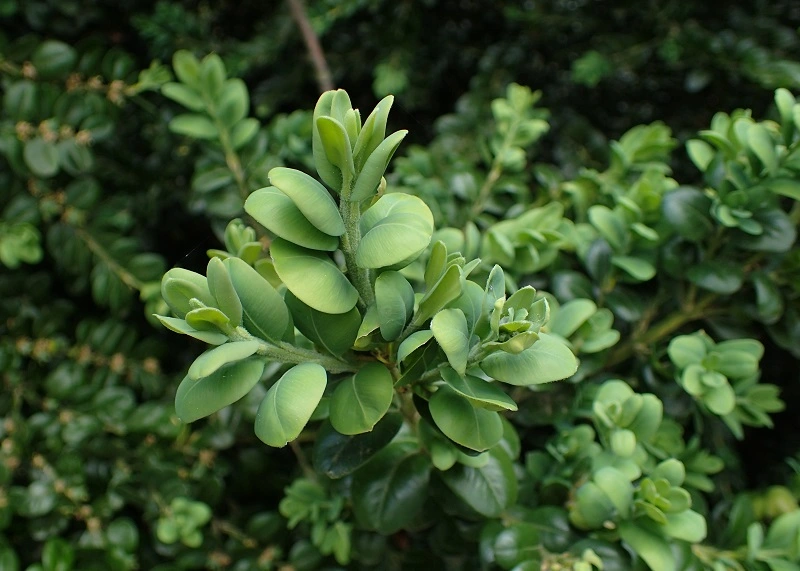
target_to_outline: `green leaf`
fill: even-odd
[[[654,528],[655,526],[647,525],[641,520],[620,522],[618,529],[620,537],[653,571],[674,571],[676,567],[675,560],[669,544]]]
[[[316,250],[335,251],[340,243],[337,237],[322,232],[309,221],[291,198],[275,186],[255,190],[246,200],[244,206],[245,211],[266,228],[281,238],[303,247]]]
[[[173,56],[173,67],[176,75],[180,81],[195,89],[199,88],[200,66],[200,62],[192,53],[187,50],[178,50]]]
[[[163,95],[172,100],[195,112],[203,111],[205,108],[205,104],[200,93],[188,86],[180,83],[173,82],[164,84],[160,89]]]
[[[346,435],[335,430],[330,421],[326,421],[320,426],[315,439],[312,457],[315,470],[320,473],[330,478],[337,479],[350,474],[364,464],[389,443],[399,431],[403,423],[402,415],[398,413],[387,413],[373,428],[370,432],[353,435]]]
[[[348,313],[358,302],[358,292],[330,258],[325,254],[297,246],[285,240],[278,238],[272,242],[270,249],[276,272],[289,290],[299,299],[312,308],[325,313],[337,314]]]
[[[285,300],[291,312],[295,325],[299,331],[315,344],[320,346],[333,355],[340,356],[353,347],[362,321],[360,313],[355,306],[344,314],[331,314],[318,311],[308,306],[294,296],[291,292],[287,292]]]
[[[628,241],[627,229],[624,223],[616,213],[607,207],[602,205],[594,205],[589,208],[588,213],[589,220],[598,231],[608,242],[614,250],[621,250],[625,248]]]
[[[335,429],[339,432],[346,435],[358,434],[371,431],[376,424],[387,412],[394,396],[393,379],[391,374],[385,366],[379,363],[368,363],[354,375],[343,380],[336,388],[331,399],[330,408],[330,420]]]
[[[377,193],[377,189],[392,157],[407,133],[405,129],[394,133],[385,139],[368,157],[361,171],[356,180],[349,199],[354,202],[359,202],[372,197]]]
[[[361,239],[356,252],[356,263],[363,268],[383,268],[397,265],[403,267],[418,257],[428,246],[432,236],[434,225],[433,215],[425,203],[417,197],[398,193],[384,195],[364,212],[360,220]]]
[[[327,383],[327,376],[324,367],[314,363],[305,363],[294,366],[282,375],[268,391],[258,409],[255,421],[255,432],[258,438],[270,446],[282,447],[299,436],[306,425],[321,399]]]
[[[452,492],[478,513],[489,518],[498,517],[516,501],[518,486],[512,462],[502,450],[494,449],[489,452],[488,462],[480,468],[457,464],[439,475]]]
[[[696,544],[702,542],[705,538],[707,534],[706,519],[700,514],[691,510],[687,510],[679,513],[669,513],[665,514],[667,521],[661,528],[671,537]]]
[[[220,135],[214,123],[209,118],[204,115],[198,114],[183,114],[175,117],[169,122],[169,129],[176,134],[183,135],[203,140],[208,140],[215,139]]]
[[[420,301],[418,305],[417,311],[412,321],[415,326],[420,326],[443,308],[458,298],[461,294],[463,285],[465,281],[462,276],[461,269],[456,265],[451,265],[439,279],[434,286],[427,291]]]
[[[686,276],[689,281],[702,288],[713,292],[728,295],[736,292],[743,286],[744,274],[742,267],[731,262],[717,261],[706,261],[695,265],[688,269]]]
[[[288,310],[283,299],[270,283],[248,264],[239,258],[229,258],[224,262],[230,275],[231,280],[242,305],[242,319],[245,329],[253,335],[275,343],[280,341],[290,324],[290,320]]]
[[[375,530],[384,535],[389,535],[407,526],[414,520],[428,498],[428,484],[431,466],[428,458],[415,450],[411,445],[401,442],[395,442],[385,447],[368,462],[354,473],[351,488],[354,513],[362,525]]]
[[[315,124],[323,150],[328,161],[339,169],[343,173],[347,173],[350,178],[355,174],[355,170],[352,153],[352,149],[348,135],[342,123],[331,117],[327,116],[322,116],[314,119]]]
[[[517,406],[514,400],[495,384],[471,375],[462,376],[447,367],[441,370],[442,377],[449,387],[462,396],[466,398],[475,406],[494,411],[508,410],[517,411]]]
[[[31,55],[31,62],[35,68],[37,75],[40,80],[49,80],[64,77],[72,70],[77,60],[77,53],[74,48],[63,42],[55,40],[45,40],[39,44]]]
[[[156,318],[166,327],[172,331],[190,336],[212,345],[221,345],[228,341],[228,337],[222,333],[213,331],[196,330],[192,327],[183,319],[155,315]]]
[[[323,116],[330,115],[333,101],[337,92],[332,90],[323,93],[320,97],[314,109],[312,123],[312,151],[317,172],[324,183],[337,193],[341,191],[342,182],[342,177],[340,172],[328,159],[317,124],[317,120]]]
[[[765,183],[768,189],[776,194],[800,201],[800,181],[789,178],[774,178],[769,180]]]
[[[656,273],[656,268],[649,262],[643,259],[631,256],[612,256],[611,261],[612,265],[616,266],[626,272],[629,276],[638,281],[647,281],[653,278]]]
[[[700,242],[713,230],[714,226],[710,217],[711,199],[698,189],[691,187],[682,186],[670,191],[665,194],[661,203],[661,210],[664,217],[678,234],[685,239],[694,242]]]
[[[699,170],[705,172],[715,155],[715,151],[709,144],[704,141],[696,139],[688,140],[686,144],[687,153],[692,161]]]
[[[200,64],[199,74],[200,84],[203,92],[209,97],[215,100],[219,98],[225,81],[226,73],[224,64],[220,56],[215,53],[211,53],[204,57]]]
[[[447,256],[447,248],[444,242],[438,240],[432,245],[429,257],[426,266],[424,274],[424,279],[426,290],[430,290],[436,283],[440,279],[446,268]]]
[[[775,149],[775,145],[769,132],[764,126],[758,123],[753,123],[747,131],[747,144],[762,163],[770,175],[774,175],[778,168],[778,158]]]
[[[597,306],[593,301],[586,299],[574,299],[562,305],[547,324],[550,331],[564,338],[568,338],[597,311]]]
[[[231,131],[231,145],[235,150],[239,150],[252,140],[258,132],[261,126],[258,120],[254,118],[246,118],[236,124]]]
[[[288,196],[302,213],[304,217],[320,231],[332,236],[341,236],[345,231],[344,224],[335,202],[325,187],[312,177],[298,170],[282,167],[277,167],[270,170],[268,176],[271,183]]]
[[[188,371],[187,378],[191,380],[197,380],[211,375],[223,366],[249,357],[256,353],[260,344],[256,341],[235,341],[227,343],[205,352],[195,359]]]
[[[504,569],[509,569],[513,568],[517,571],[527,571],[528,568],[537,570],[541,569],[543,549],[538,525],[526,522],[515,522],[498,534],[493,543],[493,551],[496,563]],[[526,567],[516,567],[524,564]]]
[[[680,369],[684,369],[690,365],[700,363],[708,352],[708,348],[706,343],[702,338],[697,335],[684,335],[673,338],[670,342],[668,348],[668,354],[673,363]]]
[[[500,417],[497,412],[474,406],[472,402],[449,387],[445,385],[440,387],[432,396],[429,402],[430,412],[437,427],[449,438],[455,442],[470,449],[480,452],[487,450],[495,445],[501,440],[503,433],[503,427]]]
[[[55,175],[59,169],[59,154],[57,146],[54,142],[46,141],[39,136],[24,143],[23,156],[25,163],[34,175],[41,178],[49,178]]]
[[[163,276],[161,284],[161,294],[174,313],[179,317],[183,317],[193,309],[189,302],[194,297],[207,306],[214,307],[215,301],[209,289],[206,276],[181,268],[172,268]]]
[[[207,275],[209,290],[216,301],[216,305],[230,320],[233,326],[239,326],[242,322],[242,304],[234,287],[226,266],[221,259],[215,257],[210,259],[207,268]]]
[[[385,132],[388,115],[394,100],[394,96],[387,94],[375,107],[366,120],[356,140],[353,152],[357,166],[357,170],[361,170],[361,166],[373,152],[384,140],[385,136]]]
[[[412,353],[417,349],[429,341],[433,336],[433,332],[429,330],[422,330],[409,335],[400,345],[397,352],[397,362],[401,363]]]
[[[540,334],[539,339],[529,348],[517,354],[502,352],[492,353],[480,363],[480,367],[487,375],[500,381],[514,385],[523,386],[545,383],[566,378],[574,374],[577,370],[578,364],[577,360],[569,348],[556,338],[546,334]]]
[[[221,331],[226,334],[230,332],[233,328],[228,317],[218,309],[214,307],[204,307],[190,311],[185,315],[185,319],[188,325],[195,329],[205,331]]]
[[[234,78],[225,80],[222,88],[222,92],[217,103],[217,116],[222,123],[227,127],[231,127],[246,117],[248,113],[250,103],[248,89],[244,82],[238,78]]]
[[[449,363],[458,374],[463,376],[465,374],[470,347],[470,335],[468,331],[466,318],[460,309],[443,309],[434,316],[431,322],[430,328],[437,342],[444,351]]]
[[[176,413],[183,422],[189,423],[212,414],[244,397],[259,381],[264,370],[265,363],[262,359],[252,358],[231,363],[220,368],[210,375],[194,381],[187,375],[180,384],[177,390],[175,401]]]
[[[414,289],[403,275],[395,271],[384,271],[376,278],[374,288],[377,311],[380,322],[381,335],[387,341],[393,341],[398,338],[413,314],[414,304]]]

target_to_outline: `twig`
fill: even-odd
[[[307,48],[309,55],[316,72],[318,85],[321,91],[328,91],[334,89],[332,76],[318,38],[310,23],[302,0],[288,0],[291,13],[300,30]]]

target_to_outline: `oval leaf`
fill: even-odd
[[[187,378],[195,380],[209,376],[225,365],[237,361],[242,360],[255,354],[259,347],[258,341],[236,341],[228,343],[207,351],[197,357],[188,370]]]
[[[184,422],[189,423],[214,413],[244,397],[259,381],[264,370],[265,362],[260,359],[248,359],[235,362],[220,368],[210,375],[197,380],[185,377],[178,387],[175,400],[176,415]]]
[[[321,399],[327,383],[327,377],[324,367],[314,363],[304,363],[295,366],[287,371],[268,391],[258,409],[255,421],[255,433],[260,440],[273,447],[282,447],[299,435],[311,417]]]
[[[234,287],[229,274],[227,268],[221,259],[214,257],[209,260],[207,268],[208,285],[210,290],[216,301],[216,305],[230,320],[233,326],[239,326],[242,322],[242,304]]]
[[[476,511],[486,517],[493,518],[499,516],[516,501],[518,486],[512,463],[506,454],[501,450],[495,449],[489,452],[488,462],[481,467],[471,467],[461,464],[457,464],[450,469],[440,475],[443,481],[452,492]]]
[[[308,220],[290,197],[274,186],[255,190],[246,200],[244,206],[245,211],[266,228],[281,238],[298,245],[316,250],[333,251],[338,247],[339,242],[337,238],[321,231]]]
[[[398,193],[384,195],[361,216],[360,225],[362,237],[356,252],[356,261],[359,266],[365,268],[379,268],[397,265],[407,265],[422,253],[430,243],[433,231],[433,216],[425,203],[417,197]]]
[[[578,363],[576,358],[567,346],[552,336],[541,333],[539,339],[529,348],[517,354],[502,352],[492,353],[480,363],[481,369],[489,376],[505,383],[521,386],[551,382],[569,377],[577,371]]]
[[[445,309],[440,311],[433,317],[430,328],[437,342],[446,354],[449,363],[458,374],[464,376],[470,348],[470,336],[465,315],[460,309]]]
[[[322,232],[332,236],[341,236],[345,231],[344,224],[335,202],[323,185],[310,176],[298,170],[282,167],[277,167],[270,170],[268,176],[271,184],[278,188],[289,197],[309,222]]]
[[[248,264],[239,258],[229,258],[225,261],[231,280],[242,305],[242,319],[245,329],[252,334],[269,341],[280,342],[290,323],[288,310],[283,299],[270,283]]]
[[[326,350],[333,355],[340,356],[354,345],[361,322],[361,315],[356,307],[343,314],[331,314],[318,311],[308,306],[294,296],[290,291],[286,293],[286,303],[290,310],[297,329],[310,340]]]
[[[330,258],[325,254],[304,248],[278,238],[273,241],[270,249],[276,272],[289,290],[299,299],[312,308],[325,313],[336,314],[346,313],[354,307],[358,300],[358,292]]]
[[[392,375],[386,367],[378,363],[369,363],[354,375],[342,381],[333,393],[330,405],[330,421],[338,432],[348,435],[358,434],[370,431],[375,425],[387,412],[391,404],[394,393]]]
[[[442,371],[442,377],[449,387],[462,396],[466,398],[475,406],[494,411],[507,410],[516,411],[518,407],[512,398],[505,393],[501,388],[492,383],[471,375],[461,376],[451,369],[445,367]]]
[[[487,450],[498,443],[501,439],[503,434],[503,427],[500,417],[496,412],[475,406],[466,398],[460,395],[447,386],[441,386],[429,401],[430,412],[437,427],[449,438],[455,442],[472,450],[480,452]]]
[[[375,294],[376,304],[380,325],[381,334],[386,341],[393,341],[399,337],[413,312],[414,306],[414,289],[403,275],[395,271],[385,271],[379,275],[375,282]]]

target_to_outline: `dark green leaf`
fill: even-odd
[[[388,413],[373,427],[372,431],[366,433],[348,436],[336,431],[329,421],[324,422],[317,433],[314,445],[313,460],[315,470],[331,478],[337,479],[350,474],[365,463],[392,440],[402,426],[402,415],[398,413]]]

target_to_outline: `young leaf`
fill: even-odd
[[[155,315],[156,318],[167,328],[175,332],[188,335],[212,345],[220,345],[228,341],[228,337],[222,333],[214,331],[197,330],[190,326],[185,320],[177,318]]]
[[[343,174],[346,172],[350,178],[355,174],[351,144],[345,128],[340,121],[328,116],[323,116],[315,119],[315,125],[320,137],[320,141],[327,159],[330,163],[339,169]]]
[[[181,268],[173,268],[166,272],[162,279],[161,286],[161,294],[174,313],[179,317],[183,317],[193,309],[189,302],[194,297],[207,306],[214,307],[215,301],[209,289],[206,276]]]
[[[330,420],[335,429],[340,433],[348,435],[358,434],[370,431],[385,414],[391,404],[394,393],[392,376],[387,368],[379,363],[368,363],[354,375],[342,381],[333,393],[330,405]]]
[[[282,447],[299,436],[321,399],[327,383],[327,377],[324,367],[314,363],[305,363],[294,366],[282,375],[268,391],[258,409],[255,421],[255,432],[258,438],[272,447]]]
[[[264,370],[265,363],[262,359],[252,358],[239,361],[223,366],[210,375],[196,380],[192,379],[188,376],[183,379],[178,388],[175,399],[175,405],[176,413],[183,422],[189,423],[214,413],[244,397],[259,381]]]
[[[463,376],[465,374],[470,347],[470,338],[467,322],[463,312],[458,309],[443,309],[434,316],[431,322],[430,328],[437,342],[444,351],[449,363],[458,374]]]
[[[227,343],[205,352],[195,359],[188,371],[187,378],[193,380],[197,380],[201,378],[209,376],[225,365],[233,362],[245,359],[255,354],[259,347],[258,341],[237,341]]]
[[[209,289],[216,301],[216,306],[227,316],[234,327],[239,326],[242,322],[242,304],[234,287],[226,266],[221,259],[215,257],[210,259],[207,268],[207,276]]]
[[[408,132],[404,129],[389,136],[370,154],[356,180],[349,199],[354,202],[359,202],[370,198],[376,194],[378,186],[388,166],[389,162]]]
[[[411,317],[414,307],[414,289],[403,275],[395,271],[386,271],[381,273],[375,281],[374,287],[377,311],[380,322],[381,335],[387,341],[393,341],[399,337]]]

